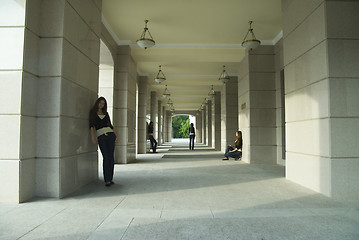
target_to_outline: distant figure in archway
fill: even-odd
[[[243,143],[242,136],[242,132],[240,131],[236,131],[236,139],[234,143],[234,146],[231,145],[227,146],[227,148],[223,160],[229,160],[229,157],[231,157],[235,159],[236,160],[240,159],[242,155],[242,147]]]
[[[194,125],[195,124],[191,123],[189,129],[189,150],[194,150],[194,146],[195,134],[195,130]]]
[[[149,124],[148,129],[148,133],[151,144],[152,152],[155,153],[156,153],[157,143],[158,142],[154,139],[153,134],[153,123],[152,120]]]
[[[117,138],[113,130],[113,126],[110,119],[109,115],[107,111],[107,101],[103,96],[97,99],[94,105],[90,111],[89,122],[91,138],[93,145],[99,145],[101,152],[103,156],[103,170],[105,185],[108,187],[115,183],[113,182],[114,166],[114,153],[115,145]]]

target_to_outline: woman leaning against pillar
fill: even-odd
[[[97,99],[94,105],[90,111],[89,121],[91,140],[94,145],[99,145],[103,158],[103,172],[105,184],[108,187],[115,183],[113,181],[114,169],[114,150],[117,139],[116,135],[113,130],[113,126],[110,119],[109,115],[107,111],[107,101],[103,96]]]

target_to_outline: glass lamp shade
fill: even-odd
[[[142,48],[146,49],[151,47],[155,45],[155,41],[151,39],[146,38],[142,38],[138,40],[137,41],[137,45],[141,47]]]
[[[165,81],[167,79],[164,77],[157,76],[155,79],[155,80],[157,83],[161,83]]]
[[[246,49],[251,50],[257,48],[260,44],[261,42],[259,40],[253,39],[251,40],[247,40],[242,42],[242,46]]]
[[[225,84],[225,83],[229,81],[229,76],[225,76],[227,77],[220,77],[218,80],[223,83]]]
[[[170,97],[170,93],[164,93],[161,95],[165,98],[169,98]]]

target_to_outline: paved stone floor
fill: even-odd
[[[64,199],[38,199],[22,204],[0,204],[0,239],[117,239],[130,240],[153,239],[157,240],[168,239],[243,239],[267,240],[292,239],[359,240],[359,202],[338,202],[288,181],[284,177],[284,168],[280,166],[249,165],[240,161],[221,161],[222,154],[204,146],[197,145],[194,151],[187,150],[187,143],[178,142],[170,145],[160,146],[158,154],[140,154],[137,163],[116,166],[115,180],[116,184],[107,189],[101,181],[90,184]]]

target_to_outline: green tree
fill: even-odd
[[[187,138],[188,136],[189,120],[189,116],[187,115],[177,115],[172,118],[172,130],[173,138]],[[187,128],[186,131],[184,131],[186,126],[188,127]],[[187,126],[187,122],[188,122],[188,126]]]
[[[190,122],[189,117],[186,121],[181,123],[180,134],[182,139],[183,138],[187,138],[189,134],[189,132]]]

